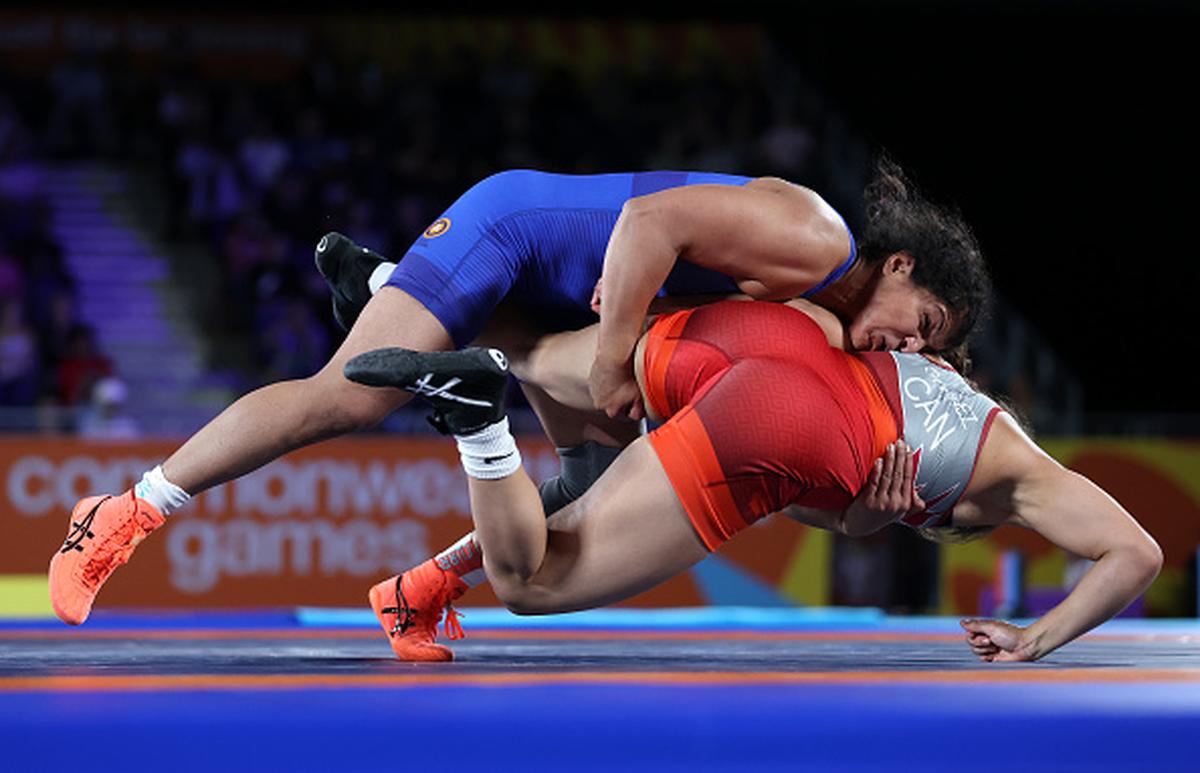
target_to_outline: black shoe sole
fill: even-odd
[[[368,386],[397,388],[412,392],[424,398],[433,406],[438,419],[433,424],[440,430],[455,434],[468,434],[497,421],[504,415],[504,395],[508,374],[507,362],[497,350],[478,348],[444,352],[421,352],[398,347],[388,347],[368,351],[352,358],[343,366],[346,379]],[[450,388],[455,399],[420,391],[419,382],[430,374],[438,380],[433,389],[439,389],[453,378],[459,380]],[[482,401],[485,405],[477,405],[470,401]]]
[[[412,350],[399,347],[385,347],[364,352],[350,359],[344,366],[344,374],[348,379],[368,386],[406,388],[413,385],[421,377],[428,373],[474,380],[491,376],[507,378],[507,364],[501,365],[489,353],[488,349],[477,347],[462,350],[429,352]]]
[[[317,269],[331,290],[333,313],[336,322],[345,332],[350,330],[371,296],[368,284],[371,274],[378,265],[386,260],[383,256],[359,245],[347,237],[337,232],[329,232],[322,237],[314,251],[314,261]]]

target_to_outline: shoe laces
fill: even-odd
[[[62,553],[67,553],[73,550],[81,552],[84,550],[82,543],[85,538],[94,538],[95,535],[91,527],[100,506],[111,497],[105,496],[95,504],[84,518],[77,522],[72,522],[70,531],[67,536],[60,551]]]
[[[389,636],[402,635],[415,626],[428,629],[432,639],[436,637],[436,630],[439,616],[418,620],[419,610],[412,608],[407,601],[402,588],[403,574],[396,579],[396,607],[384,607],[381,611],[386,614],[396,614],[396,620],[389,632]],[[465,634],[458,619],[462,614],[452,606],[452,602],[446,601],[444,607],[434,606],[433,609],[444,609],[446,616],[443,629],[448,639],[455,640],[465,638]]]
[[[385,614],[396,614],[396,621],[388,632],[390,637],[405,633],[411,627],[416,624],[416,611],[409,606],[402,590],[402,584],[403,574],[397,576],[395,584],[396,607],[384,607],[381,611]]]
[[[112,571],[128,561],[136,546],[147,534],[134,516],[137,508],[135,498],[131,495],[125,510],[113,516],[112,527],[101,533],[99,541],[94,544],[81,567],[81,575],[88,586],[95,587],[102,583]],[[73,524],[74,529],[72,533],[81,532],[75,539],[75,546],[82,549],[78,543],[86,536],[95,538],[95,534],[89,529],[99,507],[99,503],[80,524]],[[71,548],[64,547],[64,551]]]
[[[446,618],[444,624],[444,631],[448,639],[452,640],[456,640],[465,638],[465,633],[460,624],[458,618],[465,617],[448,602],[445,609],[446,613]]]

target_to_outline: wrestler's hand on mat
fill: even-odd
[[[603,411],[611,418],[623,415],[635,421],[641,420],[645,415],[641,393],[632,371],[632,363],[628,360],[622,363],[617,363],[598,357],[593,362],[589,377],[589,389],[596,408]]]
[[[847,510],[847,521],[858,523],[878,523],[878,529],[911,513],[924,511],[926,506],[914,488],[915,464],[915,453],[904,442],[898,440],[888,446],[881,457],[876,460],[866,483]]]
[[[1036,659],[1031,649],[1023,641],[1024,628],[1000,620],[984,619],[962,619],[959,624],[966,632],[966,641],[976,655],[986,662],[1009,662],[1030,661]]]

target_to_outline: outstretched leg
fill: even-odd
[[[543,482],[539,488],[545,512],[552,514],[576,499],[593,484],[624,448],[641,434],[640,422],[634,422],[623,416],[612,418],[593,407],[587,385],[590,365],[595,353],[598,326],[594,325],[580,330],[541,335],[510,314],[502,318],[494,318],[483,338],[488,346],[497,346],[508,354],[511,369],[549,438],[555,445],[561,463],[560,474]]]
[[[360,353],[387,345],[422,350],[442,350],[452,348],[452,341],[441,323],[421,304],[402,290],[386,287],[374,296],[341,346],[322,370],[310,378],[274,383],[243,396],[183,444],[162,465],[167,479],[192,495],[245,474],[294,449],[378,423],[410,398],[404,392],[373,390],[345,380],[342,371],[347,360]]]
[[[400,345],[422,349],[448,349],[452,341],[443,326],[425,307],[401,290],[386,287],[368,303],[355,327],[324,369],[310,378],[273,384],[245,395],[188,440],[159,467],[148,471],[133,491],[120,496],[90,497],[76,505],[69,521],[68,537],[51,560],[48,579],[52,603],[61,620],[76,625],[86,621],[97,593],[113,571],[128,560],[138,543],[163,523],[163,516],[204,490],[247,473],[292,450],[340,434],[376,423],[409,399],[406,393],[393,390],[373,390],[344,379],[343,364],[356,354],[385,345]]]

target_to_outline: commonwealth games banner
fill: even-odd
[[[174,607],[359,606],[369,586],[425,559],[471,530],[466,483],[453,443],[443,438],[376,437],[337,439],[293,453],[249,475],[201,494],[140,546],[131,562],[111,577],[100,598],[101,608]],[[146,470],[174,451],[175,442],[100,443],[73,439],[11,436],[0,439],[0,596],[0,612],[48,612],[44,576],[50,557],[65,537],[71,506],[84,495],[125,492]],[[814,539],[801,551],[805,530],[790,522],[767,523],[742,537],[724,555],[629,602],[639,606],[681,606],[714,603],[822,603],[826,586],[826,540]],[[558,462],[552,447],[542,438],[521,438],[520,444],[527,469],[536,481],[557,473]],[[463,599],[468,606],[487,606],[499,603],[485,586]],[[14,598],[19,587],[25,601]]]
[[[220,607],[229,606],[358,605],[370,584],[418,563],[471,529],[466,484],[453,443],[440,439],[353,438],[327,442],[289,455],[249,475],[201,494],[140,546],[131,562],[112,577],[100,598],[104,607]],[[44,574],[49,558],[65,536],[69,509],[82,495],[124,492],[149,468],[175,450],[174,442],[100,443],[58,439],[0,439],[3,538],[0,542],[0,574]],[[547,443],[522,442],[527,466],[536,479],[553,473],[558,461]]]
[[[200,495],[139,547],[134,559],[111,578],[101,597],[101,607],[174,607],[359,606],[369,585],[420,562],[471,530],[466,483],[452,442],[441,438],[371,436],[339,439],[298,451],[247,476]],[[125,491],[146,470],[174,451],[175,442],[103,443],[47,437],[0,437],[0,613],[49,611],[44,578],[49,559],[66,534],[68,512],[77,499],[92,493]],[[1097,481],[1135,515],[1164,548],[1166,567],[1145,598],[1144,612],[1157,615],[1191,614],[1196,592],[1193,564],[1200,541],[1200,442],[1094,441],[1043,441],[1059,461]],[[626,603],[633,606],[752,605],[828,605],[831,599],[833,537],[778,516],[760,521],[689,572]],[[1034,534],[1008,527],[986,539],[942,549],[940,611],[946,614],[987,614],[985,601],[994,591],[998,559],[1017,550],[1024,556],[1026,588],[1051,601],[1066,592],[1069,557]],[[553,448],[540,437],[519,439],[527,469],[536,481],[554,475],[558,464]],[[467,606],[489,606],[498,603],[486,586],[472,591],[462,602]]]

